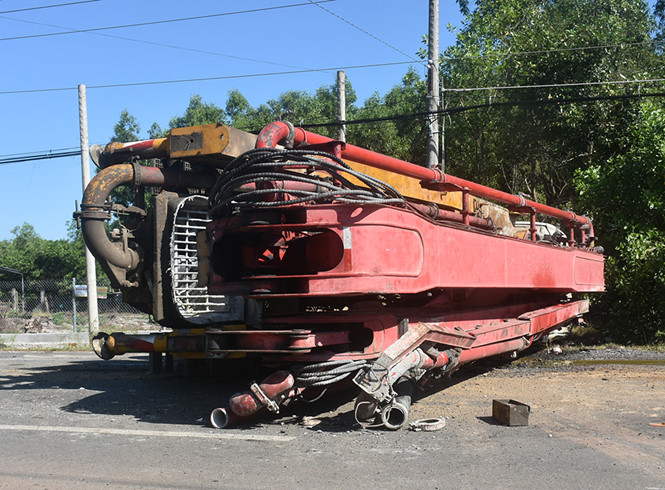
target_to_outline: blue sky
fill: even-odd
[[[314,5],[309,5],[170,23],[26,38],[33,35],[114,26],[304,3],[308,0],[247,0],[241,3],[203,0],[177,1],[103,0],[18,12],[10,10],[69,3],[77,0],[0,0],[0,108],[0,158],[15,154],[79,148],[77,85],[87,84],[89,143],[107,144],[122,109],[126,108],[139,120],[144,138],[153,121],[165,128],[171,116],[182,114],[192,94],[200,94],[204,101],[223,106],[229,89],[237,88],[255,106],[288,90],[310,91],[335,81],[335,71],[113,88],[91,88],[100,85],[239,75],[409,61],[420,47],[428,25],[428,0],[336,0],[321,5],[372,35],[367,34]],[[66,225],[82,192],[80,157],[64,158],[0,165],[0,240],[12,238],[11,230],[27,221],[46,239],[66,238]],[[409,65],[344,70],[362,102],[374,92],[384,93],[401,80]],[[441,49],[455,42],[454,36],[446,31],[446,23],[459,24],[462,20],[455,2],[441,1]],[[62,88],[67,90],[18,93],[7,92]],[[421,74],[425,73],[424,65],[414,65]]]

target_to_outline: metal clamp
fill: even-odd
[[[269,411],[276,413],[280,412],[279,411],[279,405],[269,398],[261,389],[257,383],[253,383],[250,387],[250,390],[261,404],[267,407]]]

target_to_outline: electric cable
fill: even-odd
[[[191,48],[169,44],[161,43],[154,41],[145,40],[99,32],[86,32],[89,34],[112,39],[116,39],[126,41],[184,51],[197,53],[239,60],[291,68],[304,69],[303,67],[281,63],[251,58],[204,50],[203,49]],[[36,25],[66,30],[73,32],[79,32],[75,29],[57,25],[22,19],[9,19],[19,22]]]
[[[126,87],[158,85],[163,84],[182,83],[223,80],[250,78],[311,73],[340,70],[346,70],[370,68],[419,63],[411,61],[396,62],[380,63],[334,67],[329,67],[288,71],[260,73],[195,78],[140,82],[133,82],[112,84],[96,85],[88,85],[87,89],[100,89]],[[0,95],[52,92],[78,90],[78,87],[55,87],[53,88],[31,89],[0,91]]]
[[[463,88],[446,88],[443,92],[469,92],[489,90],[506,90],[529,89],[556,88],[578,87],[608,85],[621,85],[637,83],[646,83],[665,82],[665,78],[658,78],[654,79],[644,79],[622,80],[587,82],[578,82],[555,84],[518,85],[510,86],[479,87]]]
[[[82,152],[79,150],[75,151],[52,153],[47,153],[35,155],[21,157],[7,158],[0,159],[0,164],[20,163],[39,160],[59,158],[75,156],[79,156]]]
[[[16,9],[4,11],[0,11],[0,14],[4,14],[21,12],[53,8],[89,3],[98,2],[101,0],[80,0],[78,1],[64,3],[41,6]]]
[[[0,38],[0,41],[4,41],[28,39],[55,36],[78,33],[94,32],[117,29],[139,27],[162,24],[213,18],[232,15],[261,12],[303,6],[308,6],[312,4],[309,1],[300,3],[267,7],[220,13],[170,19],[151,21],[120,25],[100,27],[61,32],[37,34]],[[316,0],[322,3],[332,2],[337,0]]]
[[[493,108],[512,107],[524,105],[550,105],[591,102],[598,101],[606,101],[655,97],[665,97],[665,92],[650,92],[648,93],[617,95],[576,97],[572,98],[560,99],[554,98],[548,99],[525,100],[505,102],[491,102],[489,103],[443,109],[436,111],[426,111],[373,118],[367,118],[352,120],[328,122],[323,123],[301,124],[298,126],[307,129],[321,127],[336,127],[342,123],[347,125],[362,124],[410,119],[422,118],[433,115],[451,115],[478,109],[489,108]]]
[[[454,56],[441,56],[439,61],[460,61],[476,59],[523,56],[535,54],[546,54],[562,52],[575,52],[591,50],[644,46],[661,44],[665,43],[665,40],[649,40],[651,41],[617,43],[604,45],[576,46],[577,47],[559,48],[513,52],[495,53],[491,53],[479,55],[469,55],[456,57]]]
[[[353,23],[347,20],[334,12],[322,6],[313,0],[307,0],[313,5],[315,5],[329,14],[344,22],[354,28],[358,30],[368,36],[383,44],[393,50],[414,61],[418,61],[414,57],[404,52],[392,45],[367,31]]]
[[[0,159],[9,157],[13,157],[29,155],[40,154],[46,154],[56,152],[60,152],[74,150],[80,148],[76,146],[75,147],[71,147],[55,149],[44,150],[25,152],[21,152],[8,154],[0,155]]]

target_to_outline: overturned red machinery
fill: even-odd
[[[408,420],[411,388],[433,376],[448,373],[465,363],[493,355],[520,352],[589,310],[583,294],[604,291],[602,248],[595,246],[594,228],[588,218],[325,137],[296,128],[286,122],[274,122],[255,136],[220,124],[174,129],[166,138],[93,148],[93,158],[101,170],[86,189],[79,214],[86,242],[126,301],[150,314],[166,328],[146,335],[99,334],[92,343],[102,359],[129,352],[147,352],[202,359],[249,359],[258,365],[282,367],[211,414],[211,423],[219,428],[263,410],[277,412],[281,404],[300,398],[313,398],[326,388],[352,380],[360,389],[354,413],[359,424],[401,428]],[[137,201],[133,207],[109,203],[111,192],[122,185],[135,188]],[[104,223],[114,213],[125,216],[126,225],[107,235]],[[145,204],[146,188],[152,188],[150,207]],[[139,165],[144,159],[153,159],[159,166]]]

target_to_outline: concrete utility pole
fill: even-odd
[[[429,5],[428,55],[428,112],[432,113],[438,112],[440,107],[439,98],[439,0],[430,0]],[[430,114],[429,119],[427,162],[428,167],[433,168],[439,166],[439,118],[438,114]]]
[[[90,180],[89,151],[87,115],[86,88],[84,84],[78,85],[81,155],[82,177],[83,192],[85,190]],[[99,331],[99,324],[97,294],[96,271],[95,259],[89,250],[86,245],[86,273],[88,302],[89,332],[91,336],[96,335]]]
[[[338,109],[338,120],[340,124],[338,130],[338,140],[346,143],[346,126],[344,123],[346,120],[346,108],[345,85],[345,71],[338,71],[337,74]]]

